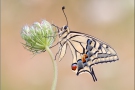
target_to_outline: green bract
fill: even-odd
[[[37,53],[42,52],[46,50],[46,47],[51,47],[53,43],[55,40],[56,34],[54,29],[55,29],[48,21],[44,20],[40,23],[39,22],[35,22],[32,26],[27,26],[27,25],[23,27],[21,32],[21,36],[26,42],[24,45],[26,48],[27,49],[32,52],[35,53]]]

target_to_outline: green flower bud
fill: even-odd
[[[27,43],[23,44],[25,48],[34,53],[44,52],[46,49],[46,47],[51,47],[54,41],[55,41],[56,35],[55,27],[52,26],[48,21],[44,20],[40,23],[39,22],[35,22],[32,26],[27,26],[27,25],[23,27],[21,32],[21,36],[26,42]]]

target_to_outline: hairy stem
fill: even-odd
[[[51,57],[52,62],[53,64],[54,74],[54,78],[52,86],[52,89],[50,90],[55,90],[56,89],[57,79],[57,69],[56,60],[55,62],[53,54],[49,48],[50,47],[46,47],[46,51],[48,52]]]

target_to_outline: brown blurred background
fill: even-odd
[[[56,90],[134,90],[134,0],[1,0],[1,43],[1,86],[2,90],[50,90],[53,78],[53,74],[52,63],[50,58],[47,52],[39,54],[33,57],[32,53],[23,48],[22,44],[19,42],[25,42],[21,39],[20,32],[22,27],[27,24],[30,25],[36,21],[40,22],[44,19],[50,22],[52,22],[56,25],[60,27],[66,24],[65,18],[62,12],[61,8],[63,5],[66,7],[65,11],[68,18],[69,24],[70,29],[76,31],[86,33],[96,37],[108,43],[115,49],[118,54],[120,60],[114,63],[100,64],[94,66],[94,70],[98,80],[97,82],[93,82],[91,75],[87,74],[81,74],[80,76],[76,76],[76,75],[71,69],[72,56],[68,47],[66,55],[61,62],[57,61],[58,69],[58,81]],[[54,55],[58,50],[58,45],[52,49]]]

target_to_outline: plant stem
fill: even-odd
[[[53,54],[49,48],[50,47],[46,47],[47,52],[48,52],[51,57],[52,62],[53,64],[54,74],[54,78],[52,86],[52,89],[50,90],[55,90],[56,89],[57,79],[57,69],[56,60],[55,62]]]

